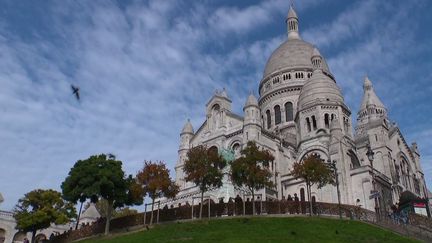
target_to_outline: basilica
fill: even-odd
[[[301,161],[310,154],[316,154],[326,161],[335,163],[339,183],[340,199],[343,204],[357,205],[373,211],[377,200],[382,210],[387,210],[399,200],[401,193],[408,191],[420,197],[425,198],[427,190],[420,162],[420,156],[416,143],[408,144],[397,125],[389,119],[386,107],[375,92],[372,81],[366,76],[363,83],[364,92],[360,109],[355,115],[357,120],[355,128],[352,124],[352,113],[349,107],[345,104],[343,95],[325,59],[314,45],[303,40],[300,35],[299,18],[291,5],[286,19],[287,31],[287,38],[270,56],[264,69],[263,76],[259,83],[259,98],[252,95],[246,98],[242,114],[235,114],[231,108],[231,101],[226,90],[216,91],[206,105],[206,118],[200,127],[195,130],[188,120],[180,134],[180,143],[177,163],[175,167],[176,182],[182,190],[174,200],[165,200],[163,204],[178,205],[197,203],[200,190],[190,182],[185,181],[183,169],[188,149],[202,144],[226,154],[231,154],[235,158],[248,141],[255,141],[258,146],[271,152],[275,158],[269,169],[273,172],[274,188],[265,188],[255,192],[256,200],[280,200],[296,194],[301,200],[305,200],[306,185],[303,181],[292,177],[290,171],[294,162]],[[250,199],[251,195],[233,186],[228,177],[229,168],[226,167],[223,187],[209,191],[204,195],[214,201],[227,201],[238,196]],[[336,187],[332,185],[327,185],[322,188],[312,187],[312,200],[322,202],[338,203],[338,195]],[[373,151],[373,158],[366,156]]]

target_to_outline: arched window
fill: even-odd
[[[218,153],[218,148],[215,146],[213,146],[209,148],[208,151],[210,153]]]
[[[240,145],[239,143],[235,143],[232,147],[232,149],[234,153],[235,156],[239,156],[240,154]]]
[[[357,157],[352,150],[349,150],[348,154],[350,158],[352,167],[353,169],[357,168],[361,166],[360,162]]]
[[[289,73],[288,75],[288,79],[291,79],[291,75]]]
[[[336,118],[335,114],[331,114],[331,121],[332,121]]]
[[[315,116],[312,116],[313,129],[316,130],[317,128],[317,124]]]
[[[326,113],[324,116],[324,121],[326,129],[327,128],[329,128],[329,114]]]
[[[293,121],[293,104],[291,102],[287,102],[286,104],[285,102],[285,112],[286,122]]]
[[[271,117],[270,110],[268,110],[266,111],[267,121],[267,129],[270,129],[271,125]]]
[[[281,110],[279,105],[277,105],[274,107],[275,119],[275,125],[277,125],[281,123]]]
[[[306,118],[306,123],[308,132],[311,132],[311,126],[310,119],[308,118]]]

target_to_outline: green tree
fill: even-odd
[[[272,174],[269,168],[270,163],[274,161],[274,157],[269,151],[262,149],[258,148],[255,142],[249,141],[246,147],[241,152],[241,157],[233,161],[231,165],[231,179],[234,185],[238,187],[242,187],[247,189],[251,193],[252,197],[253,211],[253,215],[255,215],[255,202],[254,204],[255,197],[254,190],[259,190],[265,187],[274,187],[274,184],[271,179],[272,178]]]
[[[23,198],[19,199],[18,203],[15,207],[14,212],[14,217],[17,223],[16,228],[25,232],[32,232],[32,242],[36,241],[35,240],[36,231],[50,227],[51,223],[58,224],[65,224],[69,222],[71,218],[75,217],[76,212],[73,204],[64,200],[59,192],[52,190],[47,190],[37,189],[26,194]]]
[[[127,205],[137,205],[142,204],[142,192],[137,184],[135,179],[131,176],[127,177],[122,169],[122,162],[118,160],[112,155],[101,154],[92,156],[85,160],[81,160],[77,161],[62,185],[63,197],[67,200],[75,203],[79,200],[82,202],[88,199],[92,202],[97,202],[99,198],[107,200],[108,205],[107,209],[105,230],[105,234],[109,234],[109,226],[112,215],[113,209]]]
[[[150,223],[151,225],[153,222],[153,218],[154,202],[156,198],[165,197],[169,198],[173,198],[178,194],[179,188],[171,178],[170,179],[169,171],[166,166],[163,162],[157,162],[145,161],[143,169],[138,172],[136,176],[139,184],[142,186],[143,190],[152,200],[152,209]]]
[[[311,187],[312,185],[316,184],[318,188],[321,188],[327,184],[334,184],[333,172],[327,164],[325,164],[323,160],[316,154],[312,154],[308,156],[302,161],[295,162],[292,169],[290,173],[293,177],[304,180],[306,184],[309,203],[310,209],[310,215],[312,215]]]
[[[218,188],[222,186],[223,173],[222,170],[226,165],[226,162],[216,149],[209,149],[205,146],[198,146],[193,148],[188,151],[187,156],[183,169],[186,175],[185,180],[193,182],[197,186],[199,187],[201,194],[200,216],[200,220],[202,218],[203,198],[205,192],[212,188]]]

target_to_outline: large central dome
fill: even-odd
[[[311,60],[314,47],[313,45],[298,38],[299,39],[289,39],[280,45],[272,54],[266,64],[263,77],[265,78],[273,73],[284,70],[289,69],[297,70],[302,69],[312,70],[312,65]],[[330,73],[327,63],[323,59],[323,71]]]

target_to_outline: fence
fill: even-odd
[[[280,201],[255,201],[256,215],[297,214],[309,214],[310,209],[309,202],[303,202],[282,200]],[[252,215],[252,202],[244,202],[240,201],[231,201],[227,203],[217,203],[203,204],[202,218],[230,216],[235,216]],[[200,205],[194,205],[193,211],[191,205],[184,205],[183,206],[172,208],[165,207],[161,209],[155,209],[153,212],[153,223],[199,218],[200,209]],[[61,235],[56,236],[50,241],[55,242],[69,242],[75,240],[104,233],[105,220],[101,219],[91,225],[85,226],[77,230],[71,230]],[[132,227],[138,227],[150,223],[151,216],[151,212],[145,212],[118,218],[112,219],[110,223],[110,231],[127,230]],[[342,217],[376,223],[375,213],[357,206],[342,204],[340,208]],[[339,215],[339,208],[338,204],[314,202],[312,208],[313,215]],[[432,221],[427,218],[415,215],[410,215],[409,224],[432,228]],[[378,225],[389,228],[386,225],[378,224]],[[385,221],[388,223],[392,221]]]

